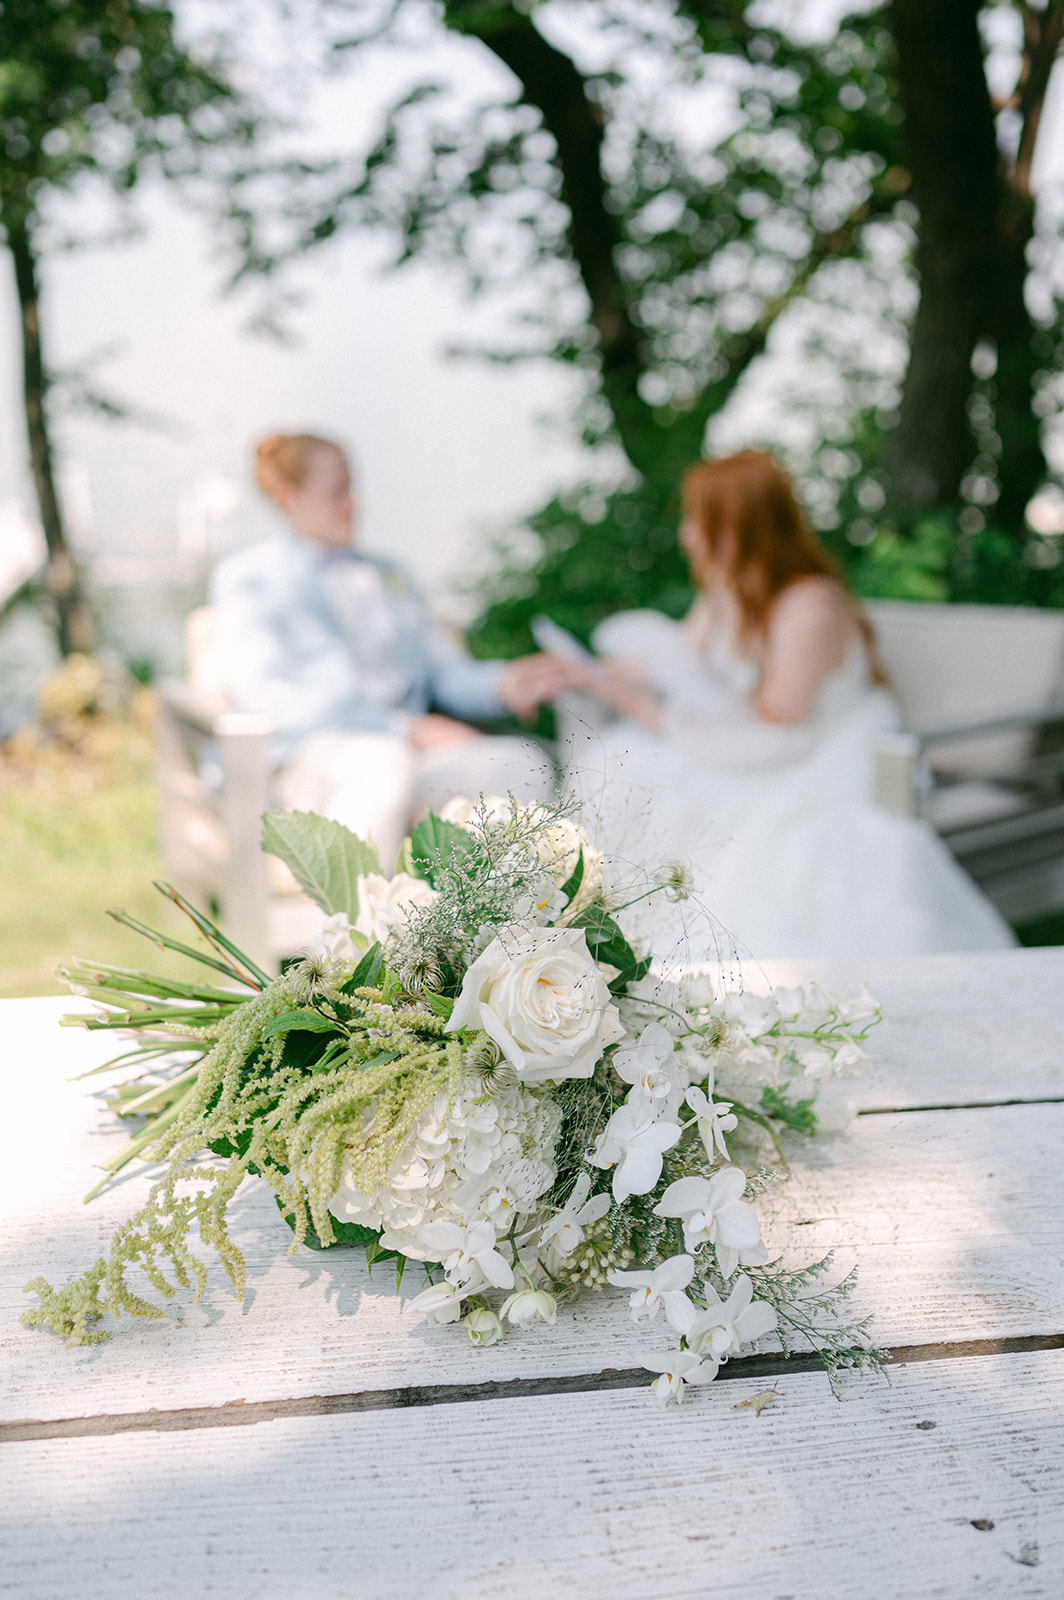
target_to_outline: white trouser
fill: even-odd
[[[512,794],[519,803],[551,799],[556,795],[554,769],[541,748],[530,741],[508,736],[482,736],[450,748],[420,752],[399,736],[338,731],[315,734],[303,741],[278,778],[279,799],[285,808],[314,812],[339,821],[363,838],[371,838],[377,846],[384,872],[393,870],[400,845],[412,822],[429,809],[438,810],[455,795]]]

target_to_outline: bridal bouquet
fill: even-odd
[[[227,1228],[227,1208],[249,1175],[268,1183],[297,1248],[361,1247],[369,1263],[394,1260],[397,1290],[410,1263],[424,1274],[409,1313],[462,1326],[473,1345],[493,1345],[510,1329],[555,1321],[558,1304],[586,1292],[623,1289],[635,1320],[665,1318],[672,1347],[640,1356],[662,1401],[713,1379],[722,1362],[772,1334],[787,1353],[801,1345],[819,1350],[833,1380],[841,1369],[880,1363],[863,1324],[846,1326],[841,1311],[853,1277],[825,1287],[830,1257],[795,1271],[770,1258],[753,1200],[775,1174],[767,1166],[785,1131],[812,1132],[816,1090],[832,1073],[860,1068],[866,1034],[881,1014],[867,993],[842,1003],[811,987],[764,998],[715,992],[696,971],[669,982],[627,939],[597,851],[561,811],[504,801],[456,802],[415,828],[390,879],[382,876],[373,846],[320,816],[281,812],[264,818],[264,847],[284,860],[324,913],[321,937],[276,978],[262,971],[170,888],[208,943],[205,953],[117,917],[211,970],[212,981],[195,985],[89,962],[63,969],[75,991],[103,1003],[102,1012],[65,1019],[69,1024],[132,1031],[136,1047],[99,1070],[133,1071],[110,1101],[117,1113],[147,1121],[109,1162],[94,1194],[135,1156],[163,1165],[143,1207],[116,1231],[108,1254],[62,1291],[35,1279],[39,1303],[23,1317],[82,1345],[104,1339],[104,1315],[163,1316],[144,1291],[205,1290],[206,1267],[189,1242],[194,1227],[242,1295],[245,1263]],[[682,900],[691,892],[685,869],[672,864],[640,892]]]

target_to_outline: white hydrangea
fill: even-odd
[[[329,1208],[337,1219],[383,1232],[382,1244],[413,1259],[430,1260],[438,1258],[422,1231],[440,1222],[465,1227],[489,1221],[497,1238],[508,1234],[514,1217],[534,1214],[539,1200],[556,1178],[554,1151],[561,1124],[561,1110],[552,1098],[521,1084],[504,1087],[485,1099],[482,1080],[470,1075],[448,1111],[448,1095],[440,1093],[399,1150],[383,1182],[369,1195],[356,1185],[349,1164]]]

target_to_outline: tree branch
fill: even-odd
[[[601,166],[605,124],[602,109],[590,96],[588,82],[570,58],[546,41],[529,18],[509,4],[495,5],[448,0],[443,10],[449,28],[478,38],[518,78],[522,100],[538,110],[556,145],[556,164],[561,177],[561,198],[568,210],[567,241],[590,303],[590,319],[597,333],[604,391],[626,452],[639,471],[648,467],[646,441],[653,424],[651,408],[639,396],[638,383],[647,366],[645,341],[630,312],[628,293],[614,254],[622,240],[617,218],[608,205],[608,186]]]

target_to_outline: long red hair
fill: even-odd
[[[769,453],[746,449],[728,457],[695,464],[685,473],[682,485],[683,519],[697,529],[709,558],[722,570],[739,606],[741,635],[747,640],[764,638],[773,604],[783,590],[804,577],[825,576],[850,593],[843,572],[812,531],[787,473]],[[876,682],[887,681],[877,655],[871,625],[854,600],[854,611]]]

